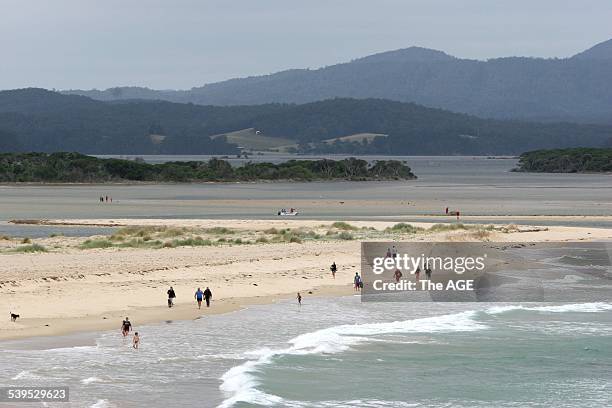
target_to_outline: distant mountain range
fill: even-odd
[[[205,106],[157,101],[138,100],[105,102],[78,95],[67,95],[41,89],[32,88],[0,92],[0,151],[37,151],[41,152],[74,151],[90,154],[237,154],[241,148],[280,150],[302,153],[395,154],[405,155],[500,154],[518,154],[527,150],[572,147],[597,147],[612,145],[612,126],[559,123],[540,123],[486,119],[413,104],[377,99],[361,99],[339,98],[304,104],[268,104],[249,106]]]
[[[135,87],[121,87],[104,90],[71,90],[64,93],[83,95],[99,100],[156,99],[174,102],[207,105],[252,105],[268,103],[306,103],[339,97],[348,98],[379,98],[412,103],[489,118],[612,124],[612,39],[569,58],[553,59],[514,57],[492,59],[484,61],[457,58],[440,51],[414,47],[372,55],[345,63],[313,70],[299,69],[285,71],[269,75],[230,80],[181,91],[165,90],[161,91]]]

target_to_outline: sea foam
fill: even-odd
[[[289,347],[282,349],[262,349],[250,353],[255,359],[246,362],[229,370],[221,377],[222,382],[220,389],[229,397],[220,404],[220,408],[228,408],[239,402],[268,406],[283,404],[283,398],[266,393],[258,389],[259,383],[255,375],[263,366],[272,363],[274,357],[282,355],[335,354],[345,351],[358,344],[374,340],[370,336],[389,334],[418,333],[461,332],[482,330],[489,327],[473,319],[477,313],[473,310],[459,313],[411,320],[380,323],[341,325],[303,334],[294,338],[289,341]]]
[[[592,313],[603,312],[612,310],[612,304],[606,303],[599,302],[595,303],[590,303],[570,304],[547,306],[536,306],[532,307],[520,305],[500,306],[493,307],[487,310],[487,313],[494,315],[512,311],[522,310],[527,311],[534,311],[556,313],[576,312],[581,313]]]

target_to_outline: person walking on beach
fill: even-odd
[[[361,277],[360,277],[358,272],[356,272],[354,279],[354,287],[355,291],[359,291],[359,290],[361,287]]]
[[[392,254],[391,255],[391,250],[392,249],[388,248],[387,247],[386,258],[391,258]]]
[[[174,300],[176,297],[175,291],[174,290],[172,286],[171,286],[169,290],[167,291],[168,297],[168,306],[169,308],[173,307],[174,301]]]
[[[397,284],[399,282],[403,275],[401,271],[398,269],[396,269],[394,276]]]
[[[212,293],[208,286],[205,290],[204,293],[204,297],[206,302],[206,306],[209,307],[210,307],[210,301],[212,297]]]
[[[398,251],[395,245],[393,247],[392,245],[391,253],[393,259],[397,258],[398,252]]]
[[[122,333],[125,338],[128,335],[132,328],[131,322],[130,322],[128,317],[126,317],[124,321],[123,319],[122,326]]]
[[[199,287],[195,293],[194,297],[196,300],[198,305],[198,309],[201,309],[201,304],[203,299],[204,293],[204,291],[203,293]]]
[[[335,276],[337,271],[337,267],[335,263],[336,262],[333,262],[330,268],[332,275],[333,279],[335,279]]]
[[[417,268],[415,272],[416,281],[418,282],[420,279],[420,271],[421,273],[420,267],[417,267]]]
[[[432,269],[431,269],[428,264],[425,269],[425,273],[427,278],[427,280],[431,280]]]
[[[133,338],[133,347],[134,349],[138,349],[139,347],[140,340],[138,332],[135,332]]]
[[[302,297],[299,291],[297,294],[297,298],[298,304],[301,308],[302,302]]]

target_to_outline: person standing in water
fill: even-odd
[[[299,291],[297,294],[297,298],[298,304],[301,308],[302,302],[302,297]]]
[[[130,322],[128,317],[126,317],[124,321],[122,323],[122,333],[125,338],[128,335],[132,328],[131,322]]]
[[[174,301],[174,300],[176,297],[175,291],[174,290],[172,286],[171,286],[169,290],[167,291],[168,297],[168,306],[169,308],[173,307]]]
[[[330,268],[332,275],[333,279],[335,279],[335,276],[337,271],[337,267],[335,263],[335,261],[334,261],[331,266]]]
[[[428,264],[425,269],[425,273],[427,278],[427,280],[431,280],[432,269],[431,269]]]
[[[199,309],[201,309],[201,304],[203,299],[204,293],[200,290],[202,289],[198,288],[194,295],[195,300],[196,299],[198,306]]]
[[[209,307],[210,307],[210,301],[212,297],[212,293],[208,286],[206,288],[203,294],[206,302],[206,306]]]
[[[139,347],[140,340],[138,332],[135,332],[133,338],[133,347],[134,349],[138,349]]]

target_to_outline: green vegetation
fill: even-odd
[[[519,162],[519,167],[514,171],[529,172],[564,173],[608,172],[612,172],[612,148],[575,148],[571,149],[540,150],[523,153],[520,157]]]
[[[113,246],[114,245],[110,240],[106,239],[94,239],[92,240],[87,240],[80,245],[81,250],[82,249],[87,249],[104,248],[108,248]]]
[[[124,181],[177,182],[235,181],[280,180],[390,180],[415,178],[409,167],[402,162],[391,160],[377,161],[371,164],[366,161],[353,158],[335,161],[326,159],[313,161],[307,160],[291,160],[280,164],[264,163],[248,163],[239,167],[233,167],[226,161],[213,158],[207,162],[171,162],[160,164],[150,164],[142,162],[116,159],[102,159],[75,153],[34,153],[12,154],[0,154],[0,182],[101,182]]]
[[[416,227],[409,224],[403,223],[399,223],[394,225],[391,227],[387,227],[385,231],[393,233],[414,234],[415,234],[423,230],[422,228]]]
[[[430,227],[429,231],[434,232],[452,231],[459,230],[465,230],[469,228],[469,227],[461,223],[455,223],[457,224],[450,223],[452,224],[435,224],[431,227]]]
[[[27,245],[18,247],[13,249],[12,251],[15,252],[26,253],[47,252],[47,250],[44,246],[37,244],[30,244],[32,245]]]
[[[340,240],[353,240],[354,238],[354,236],[350,233],[346,231],[344,231],[337,235]]]
[[[345,222],[340,222],[334,222],[332,225],[333,228],[336,228],[342,230],[349,231],[353,231],[358,229],[358,228]]]

